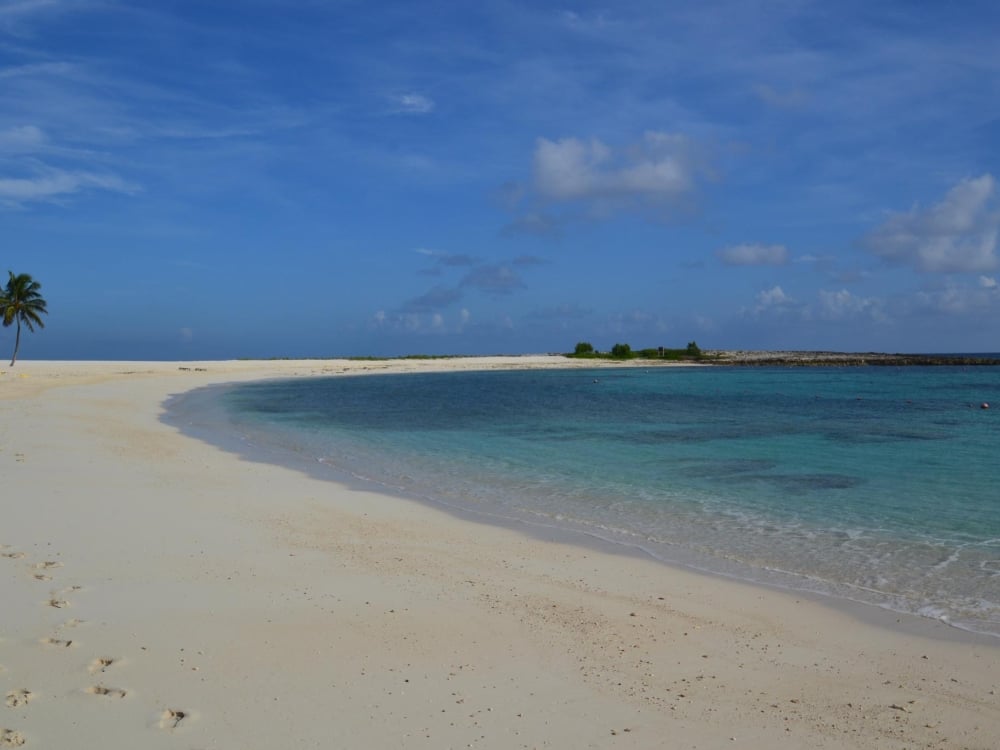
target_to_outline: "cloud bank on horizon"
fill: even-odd
[[[735,0],[677,3],[630,0],[613,4],[443,0],[437,3],[191,2],[138,6],[115,0],[0,0],[0,217],[6,236],[0,269],[34,274],[51,304],[47,330],[25,344],[27,357],[166,358],[566,351],[582,339],[604,348],[620,340],[639,347],[697,342],[704,348],[788,348],[911,351],[1000,351],[1000,55],[995,51],[1000,11],[993,3],[934,4],[803,1],[750,6]]]

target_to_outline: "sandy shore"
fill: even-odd
[[[962,635],[940,624],[868,610],[851,611],[779,592],[677,570],[649,561],[459,519],[424,505],[322,481],[279,466],[251,463],[186,436],[160,421],[164,399],[197,386],[270,377],[425,369],[573,366],[563,358],[525,357],[380,362],[312,361],[169,363],[22,363],[0,375],[0,688],[0,747],[59,748],[573,748],[997,748],[1000,740],[1000,643]]]

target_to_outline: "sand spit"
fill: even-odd
[[[894,354],[873,352],[859,353],[812,351],[762,351],[740,350],[714,350],[705,352],[708,361],[716,364],[750,366],[892,366],[899,367],[914,366],[1000,366],[1000,359],[990,357],[970,355]]]
[[[645,560],[526,536],[512,530],[464,521],[416,503],[315,479],[283,467],[251,463],[185,436],[158,420],[168,396],[201,385],[268,378],[416,370],[586,366],[557,357],[372,362],[316,361],[164,363],[20,363],[0,377],[0,695],[0,748],[427,748],[995,748],[1000,734],[1000,643],[963,635],[943,625],[870,610],[864,616],[787,594],[676,570]]]

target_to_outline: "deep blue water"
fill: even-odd
[[[1000,635],[1000,368],[658,368],[387,375],[271,381],[232,387],[222,395],[229,430],[278,459],[289,451],[368,481],[441,503],[494,516],[560,526],[642,548],[661,559],[742,578],[828,594],[949,621],[959,627]],[[184,399],[172,407],[183,414]]]

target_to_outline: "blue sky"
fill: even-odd
[[[906,351],[1000,351],[1000,7],[992,2],[674,2],[558,3],[497,0],[424,2],[0,0],[0,269],[33,274],[50,304],[46,327],[22,341],[22,357],[158,359],[566,351],[576,343],[682,346],[694,338],[704,348],[786,348]],[[3,329],[0,350],[13,345],[13,329]]]

